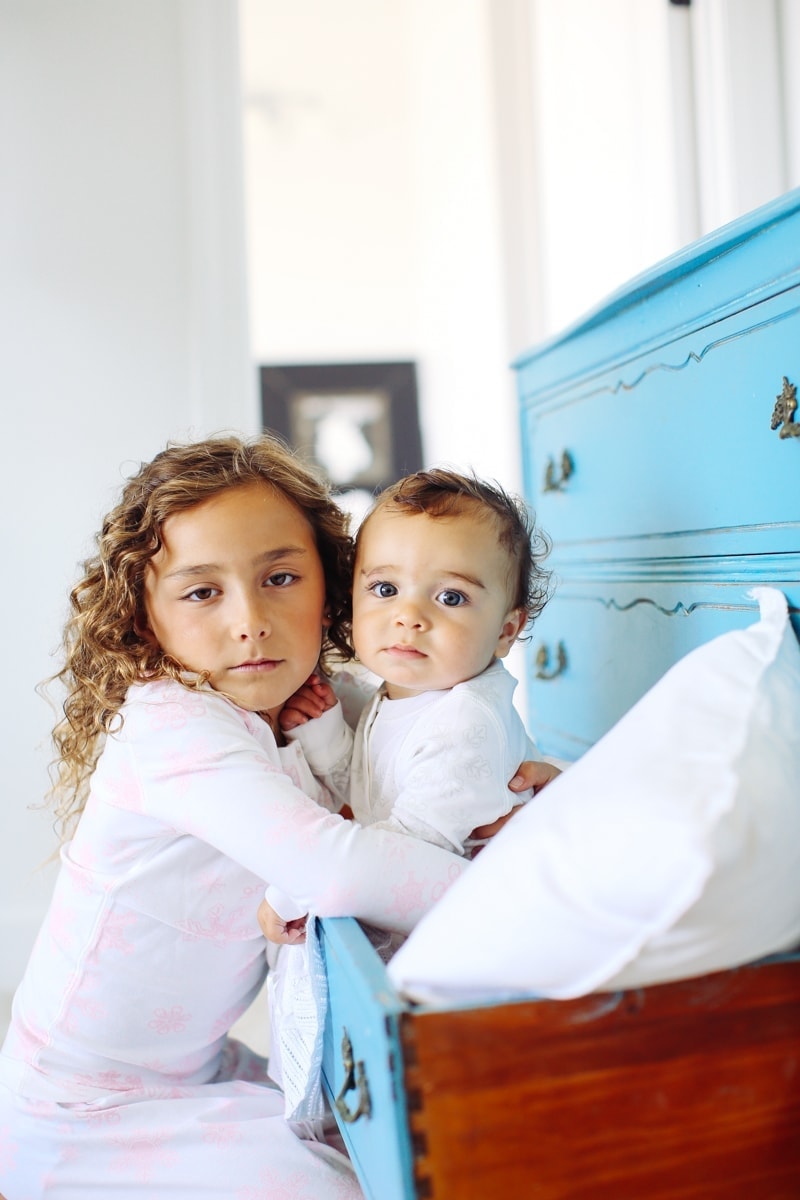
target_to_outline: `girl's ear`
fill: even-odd
[[[510,611],[505,617],[494,653],[495,658],[505,658],[509,651],[523,630],[527,621],[527,614],[524,609],[517,608]]]
[[[145,613],[137,613],[134,619],[133,626],[135,633],[140,637],[142,641],[148,644],[158,646],[157,640],[155,635],[147,623],[147,617]]]

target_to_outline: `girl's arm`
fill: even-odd
[[[245,714],[214,692],[191,692],[176,683],[144,686],[125,709],[123,733],[110,738],[94,776],[94,790],[109,803],[143,810],[177,832],[197,837],[294,898],[300,908],[324,916],[353,915],[377,925],[407,933],[466,867],[462,860],[437,847],[385,830],[361,827],[325,810],[313,801],[287,775],[268,726],[254,714]],[[296,780],[307,767],[298,749]],[[128,776],[127,786],[120,786],[121,772]]]

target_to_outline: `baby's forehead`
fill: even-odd
[[[444,511],[422,510],[389,502],[379,506],[365,518],[358,535],[356,560],[360,565],[366,553],[372,558],[375,553],[380,554],[382,542],[394,542],[400,545],[413,543],[415,536],[440,529],[444,543],[455,530],[459,531],[458,543],[463,553],[472,549],[469,538],[463,538],[464,530],[489,530],[491,545],[511,567],[513,557],[503,536],[503,525],[498,515],[485,505],[468,497],[456,497],[456,504],[449,504]],[[488,550],[485,537],[475,537],[474,556],[484,557]]]

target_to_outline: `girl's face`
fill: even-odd
[[[495,657],[504,657],[526,622],[523,610],[509,606],[509,555],[499,543],[494,523],[466,512],[450,517],[400,513],[386,508],[369,517],[360,534],[353,584],[353,642],[360,661],[386,682],[389,699],[407,698],[425,691],[446,690],[482,672]]]
[[[166,520],[162,529],[163,546],[149,563],[145,579],[145,601],[149,636],[188,670],[208,672],[210,685],[246,710],[259,712],[272,723],[286,700],[317,666],[321,648],[325,601],[325,579],[312,528],[299,508],[263,483],[252,483],[230,489]]]

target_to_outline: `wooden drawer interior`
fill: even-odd
[[[800,961],[741,969],[674,984],[572,1001],[545,1001],[442,1013],[409,1014],[401,1021],[418,1196],[477,1200],[488,1193],[515,1200],[640,1200],[794,1198],[800,1193],[800,1071]]]

